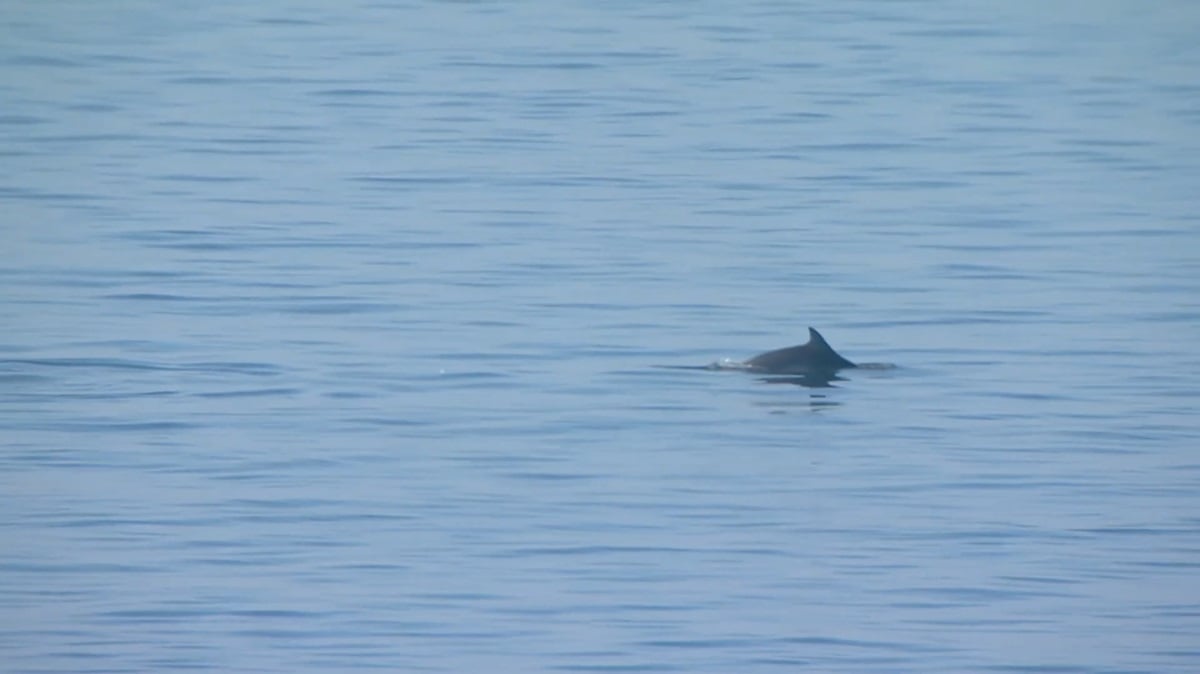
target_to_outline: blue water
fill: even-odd
[[[1179,673],[1200,671],[1200,217],[1200,10],[1195,3],[883,2],[554,2],[168,3],[11,1],[0,8],[0,641],[4,672],[896,672]],[[895,363],[895,370],[848,371],[828,389],[772,384],[745,373],[659,369],[654,365],[698,365],[804,342],[811,324],[850,360]]]

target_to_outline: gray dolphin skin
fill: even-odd
[[[809,332],[810,339],[806,344],[765,352],[745,361],[725,359],[706,365],[658,365],[654,367],[681,370],[701,370],[738,371],[761,375],[760,380],[766,383],[781,384],[792,384],[809,388],[827,388],[832,386],[832,382],[843,380],[838,375],[838,371],[852,368],[864,370],[890,370],[896,366],[888,363],[854,363],[837,353],[818,331],[810,327]]]
[[[809,326],[809,340],[806,344],[765,352],[750,359],[744,363],[745,370],[769,374],[807,375],[820,375],[831,376],[840,370],[859,366],[838,354],[816,330]]]

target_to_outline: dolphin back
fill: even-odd
[[[772,374],[786,374],[835,373],[839,370],[857,367],[854,363],[838,354],[816,330],[810,327],[809,332],[810,339],[806,344],[765,352],[747,360],[745,364],[750,370]]]

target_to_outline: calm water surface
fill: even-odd
[[[1200,325],[1200,11],[1192,2],[1128,3],[507,2],[209,3],[194,6],[128,1],[9,2],[0,12],[0,494],[0,642],[7,672],[296,671],[511,672],[1196,672],[1200,665],[1200,459],[1196,455]],[[896,363],[892,371],[852,371],[826,389],[765,382],[742,373],[669,370],[803,342],[812,324],[851,360]]]

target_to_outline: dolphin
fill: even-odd
[[[809,341],[805,344],[769,351],[753,357],[741,364],[740,368],[751,372],[767,374],[825,376],[832,377],[841,369],[857,368],[858,366],[835,351],[817,330],[809,326]]]
[[[740,371],[769,376],[762,379],[771,383],[791,383],[809,387],[827,387],[833,381],[839,380],[838,371],[851,368],[868,369],[890,369],[895,366],[884,363],[854,363],[837,353],[815,329],[809,327],[809,341],[805,344],[764,352],[745,361],[725,359],[706,365],[698,366],[676,365],[661,365],[656,367],[672,369],[701,370]]]

